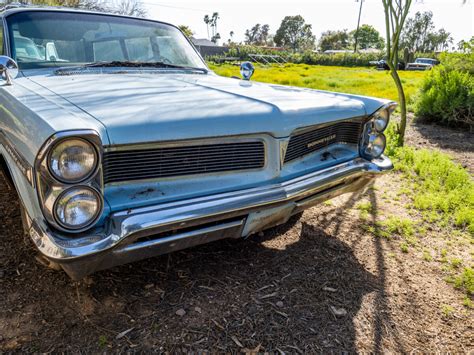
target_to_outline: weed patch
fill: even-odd
[[[388,72],[384,71],[378,71],[372,68],[327,66],[313,65],[309,66],[304,64],[286,64],[283,66],[265,66],[257,65],[255,73],[252,80],[263,82],[304,87],[321,90],[335,91],[339,92],[398,100],[398,96],[396,88]],[[406,83],[404,87],[409,103],[415,96],[417,91],[426,75],[424,72],[404,71],[399,73]],[[239,67],[228,64],[215,64],[209,63],[210,68],[219,75],[228,77],[239,76]]]
[[[447,280],[451,283],[453,283],[456,288],[464,290],[468,295],[473,295],[474,293],[474,269],[473,269],[469,267],[465,267],[462,272],[455,276]]]
[[[412,188],[411,195],[414,207],[423,212],[423,219],[428,222],[438,222],[443,227],[453,225],[466,230],[474,236],[474,183],[468,171],[458,164],[452,161],[448,155],[437,151],[424,149],[416,150],[410,147],[395,148],[391,147],[389,151],[394,161],[395,169],[402,172]]]
[[[444,316],[446,317],[450,317],[454,312],[454,308],[452,306],[444,304],[443,306],[442,304],[441,310]]]

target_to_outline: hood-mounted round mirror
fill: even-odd
[[[240,72],[243,79],[244,80],[250,80],[255,70],[255,69],[252,63],[250,62],[243,62],[240,67]]]
[[[6,85],[12,85],[12,79],[15,79],[18,75],[19,71],[17,63],[11,58],[7,56],[0,56],[0,73],[2,80],[4,80]]]

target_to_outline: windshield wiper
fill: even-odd
[[[123,61],[111,61],[107,62],[99,62],[89,63],[80,67],[87,68],[98,68],[102,67],[105,68],[118,67],[141,68],[166,68],[173,69],[186,70],[199,71],[207,74],[208,70],[204,68],[193,67],[183,66],[162,62],[145,62]]]

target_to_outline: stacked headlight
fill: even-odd
[[[370,120],[365,124],[363,141],[361,147],[361,155],[368,159],[374,159],[380,157],[384,152],[386,145],[386,138],[383,133],[387,127],[389,122],[391,112],[395,109],[396,105],[394,104],[390,104],[383,107],[373,114]]]
[[[377,132],[382,132],[387,128],[389,121],[390,116],[390,112],[389,109],[382,109],[377,112],[374,117],[373,120],[374,127]]]
[[[54,216],[60,225],[68,229],[81,229],[87,226],[98,217],[98,215],[101,210],[101,198],[95,190],[88,187],[80,187],[67,189],[57,199],[54,206]]]
[[[366,143],[363,151],[365,156],[369,158],[376,158],[380,157],[383,153],[385,149],[386,145],[386,140],[385,136],[381,133],[373,133],[368,135]]]
[[[82,181],[90,176],[95,170],[97,166],[97,154],[95,149],[92,144],[85,140],[77,138],[64,140],[55,145],[51,151],[49,161],[49,168],[54,177],[60,181],[67,183],[74,183]]]
[[[38,154],[36,165],[37,188],[44,215],[48,222],[55,227],[66,232],[78,233],[91,227],[100,217],[103,211],[102,180],[100,165],[101,142],[100,137],[95,131],[85,130],[81,131],[60,133],[48,141]]]

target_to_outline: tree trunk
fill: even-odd
[[[399,76],[397,71],[393,65],[389,65],[391,74],[397,88],[401,113],[401,117],[400,122],[397,126],[397,130],[398,140],[397,139],[398,146],[403,146],[404,144],[405,133],[407,122],[407,114],[406,99],[402,83]],[[395,64],[398,65],[398,63]]]

